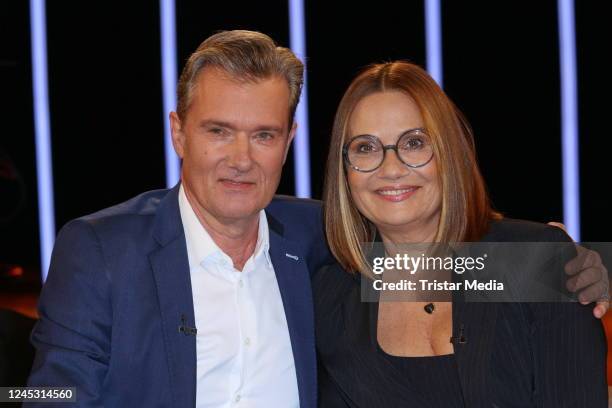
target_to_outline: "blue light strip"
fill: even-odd
[[[56,233],[55,229],[54,198],[51,147],[51,138],[48,91],[47,64],[45,0],[30,0],[30,21],[34,112],[38,197],[39,236],[40,244],[41,269],[42,281],[46,280]]]
[[[570,236],[576,241],[580,241],[580,203],[579,170],[578,116],[577,99],[577,83],[574,14],[574,0],[558,0],[559,51],[560,55],[562,135],[563,196],[564,223]]]
[[[294,155],[295,191],[295,196],[303,198],[307,198],[311,197],[310,163],[309,142],[309,129],[307,73],[305,69],[304,76],[304,82],[301,96],[296,113],[296,118],[298,125],[297,133],[293,143]],[[290,46],[293,52],[306,64],[306,39],[305,28],[304,5],[303,0],[289,0],[290,32]]]
[[[167,187],[172,187],[179,181],[180,175],[180,161],[173,148],[171,134],[169,118],[169,113],[176,109],[177,60],[176,53],[176,39],[175,6],[174,0],[160,0],[161,47],[162,69],[163,109],[164,137],[165,160],[166,166],[166,183]]]
[[[426,46],[426,56],[427,70],[440,87],[443,87],[442,38],[442,30],[441,17],[440,0],[424,0],[425,12]]]

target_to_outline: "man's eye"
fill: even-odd
[[[211,128],[210,127],[209,132],[213,134],[220,135],[224,133],[224,130],[221,128]]]
[[[261,133],[257,133],[256,138],[259,140],[263,141],[267,141],[272,140],[274,136],[272,133],[268,132],[259,132]]]

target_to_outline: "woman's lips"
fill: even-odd
[[[416,193],[420,186],[410,186],[406,187],[401,187],[397,188],[393,187],[387,188],[383,188],[375,190],[376,195],[384,200],[394,202],[398,202],[403,201],[407,199],[411,196]]]

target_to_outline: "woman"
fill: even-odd
[[[404,61],[370,66],[352,82],[339,105],[333,130],[324,194],[326,235],[338,263],[318,270],[313,282],[318,355],[320,362],[320,407],[524,407],[539,406],[606,407],[605,362],[605,342],[602,328],[589,309],[576,303],[475,303],[418,301],[362,302],[362,286],[371,287],[370,256],[360,244],[380,240],[387,254],[396,251],[396,244],[437,242],[442,244],[473,241],[568,242],[568,237],[555,227],[514,220],[506,220],[492,210],[475,157],[473,140],[468,124],[435,82],[419,67]]]

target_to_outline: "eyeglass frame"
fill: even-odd
[[[398,151],[398,145],[400,140],[406,135],[413,132],[422,133],[429,137],[424,128],[414,128],[416,129],[411,129],[404,132],[399,136],[396,143],[391,145],[384,145],[378,136],[371,135],[359,135],[352,137],[349,141],[345,143],[342,150],[344,162],[354,170],[365,173],[373,172],[379,169],[385,161],[387,150],[393,150],[395,153],[399,161],[404,165],[410,168],[418,168],[423,167],[433,160],[434,153],[432,148],[431,155],[427,161],[422,164],[416,165],[409,164],[402,160]],[[352,164],[348,156],[348,148],[353,141],[364,136],[375,137],[382,146],[383,152],[383,157],[379,164],[374,168],[370,170],[364,170]]]

